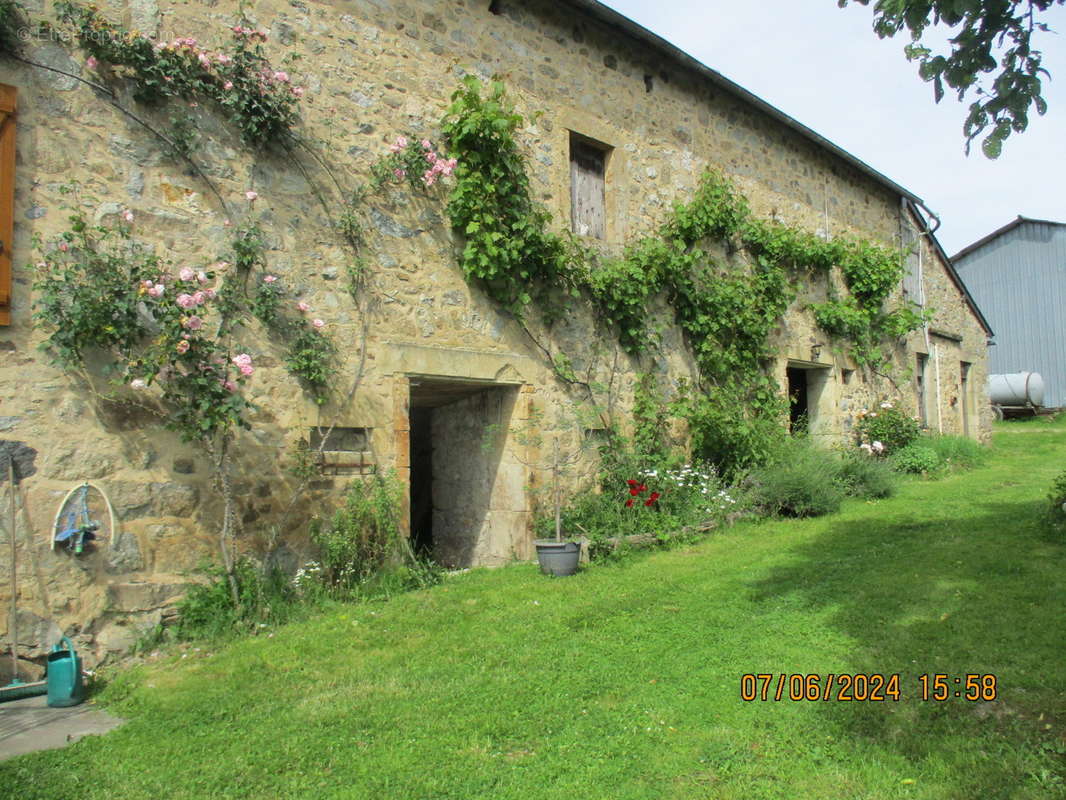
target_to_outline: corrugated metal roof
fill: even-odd
[[[1002,235],[1027,222],[1059,226],[1066,226],[1066,223],[1052,221],[1026,217],[1019,214],[1018,217],[1005,225],[964,248],[955,255],[952,260],[958,260],[963,258]]]

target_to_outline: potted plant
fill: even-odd
[[[554,514],[555,539],[539,539],[534,541],[540,567],[542,573],[559,577],[572,575],[577,571],[581,552],[580,542],[564,540],[562,533],[561,516],[560,473],[563,467],[575,462],[578,458],[576,453],[564,459],[560,456],[558,438],[553,443],[551,467],[552,473],[552,498]]]

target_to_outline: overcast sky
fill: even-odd
[[[937,235],[949,256],[1020,215],[1066,222],[1066,7],[1057,6],[1045,18],[1058,33],[1044,34],[1035,42],[1053,79],[1044,83],[1050,108],[1044,117],[1033,115],[1027,132],[1010,136],[999,159],[991,162],[980,153],[979,141],[965,157],[962,128],[970,98],[960,104],[952,93],[935,105],[931,85],[919,80],[916,67],[902,55],[907,36],[882,41],[872,32],[872,8],[855,4],[840,10],[835,0],[729,0],[603,0],[609,6],[662,37],[849,152],[921,198],[943,221]]]

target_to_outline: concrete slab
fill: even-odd
[[[122,724],[125,720],[113,716],[86,703],[68,708],[52,708],[47,706],[47,695],[32,697],[0,703],[0,760],[40,750],[62,748],[86,735],[106,733]]]

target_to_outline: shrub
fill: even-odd
[[[1060,530],[1066,529],[1066,470],[1058,475],[1052,484],[1048,496],[1048,504],[1046,518],[1047,523],[1053,528]]]
[[[845,495],[840,479],[840,461],[836,454],[816,448],[806,439],[793,439],[786,443],[776,452],[768,465],[754,472],[748,479],[752,485],[753,502],[760,511],[767,514],[796,517],[819,516],[837,511]]]
[[[179,620],[176,631],[176,637],[183,640],[213,638],[240,633],[261,624],[278,625],[289,620],[297,610],[296,594],[287,576],[276,568],[263,569],[250,559],[242,558],[233,566],[238,588],[239,603],[235,607],[225,572],[218,567],[208,571],[212,578],[210,582],[192,587],[178,604]]]
[[[947,467],[961,469],[970,469],[981,464],[985,460],[987,452],[979,443],[967,437],[950,435],[935,435],[922,438],[921,444],[930,448],[937,454],[939,460]]]
[[[899,472],[918,474],[932,472],[938,469],[942,464],[936,450],[923,442],[911,444],[895,452],[890,458],[894,469]]]
[[[356,480],[349,485],[344,506],[336,511],[328,525],[323,525],[317,518],[311,522],[310,537],[319,550],[321,558],[321,579],[334,593],[345,594],[378,573],[389,563],[398,565],[403,562],[405,541],[400,534],[399,510],[401,506],[402,489],[398,481],[391,476],[372,476],[368,481]]]
[[[882,403],[879,409],[871,412],[863,412],[856,427],[856,432],[860,442],[869,444],[880,441],[886,453],[893,453],[904,448],[919,438],[921,431],[918,421],[888,403]]]
[[[888,497],[895,493],[896,485],[896,478],[890,465],[883,460],[871,457],[861,453],[846,452],[842,455],[838,469],[837,482],[848,496],[866,499],[876,499]]]

